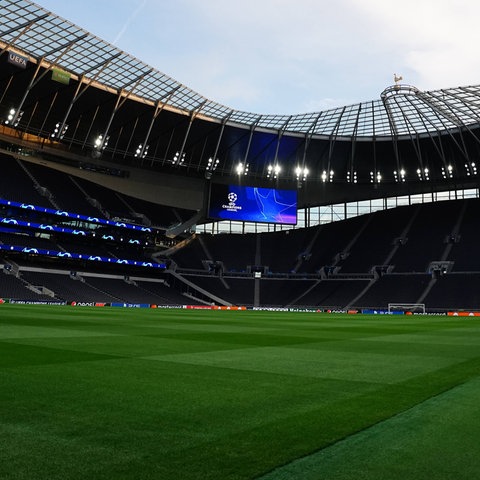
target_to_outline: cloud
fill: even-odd
[[[393,73],[402,74],[404,81],[424,90],[430,90],[478,83],[480,60],[476,50],[480,42],[480,30],[475,26],[480,14],[480,4],[471,0],[404,0],[395,3],[382,0],[336,0],[332,3],[313,0],[246,0],[239,2],[220,0],[144,0],[140,3],[129,0],[84,0],[78,10],[59,0],[42,0],[49,5],[55,4],[76,17],[64,16],[106,39],[115,38],[118,46],[203,95],[233,108],[260,113],[299,113],[377,99],[383,89],[393,83]],[[99,13],[86,19],[81,13],[93,9]]]
[[[455,2],[448,0],[404,0],[395,8],[388,2],[373,0],[366,2],[354,0],[358,7],[363,9],[365,22],[370,30],[376,25],[375,31],[379,41],[388,46],[389,50],[398,58],[399,67],[405,68],[419,84],[417,86],[422,89],[436,89],[444,87],[456,86],[471,82],[477,83],[480,60],[476,52],[480,38],[480,34],[476,24],[480,14],[480,4],[469,0],[459,0]]]
[[[143,0],[133,11],[122,26],[119,32],[116,36],[113,41],[113,46],[114,44],[115,46],[125,33],[128,28],[138,15],[145,7],[147,3],[147,0]]]

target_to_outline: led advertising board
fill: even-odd
[[[297,191],[236,185],[211,184],[209,210],[208,214],[211,219],[255,222],[262,223],[271,223],[295,225],[297,222]]]

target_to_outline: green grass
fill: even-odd
[[[156,310],[0,305],[0,479],[74,479],[249,480],[394,479],[476,479],[480,473],[480,318],[328,315],[313,313]]]

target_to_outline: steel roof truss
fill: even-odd
[[[461,127],[463,124],[463,122],[459,121],[457,116],[452,116],[449,112],[445,111],[444,107],[441,105],[439,103],[435,97],[429,98],[427,94],[419,91],[416,95],[435,112],[440,120],[440,115],[446,118],[457,127]]]
[[[120,56],[122,56],[121,55],[120,51],[114,55],[110,57],[103,60],[103,61],[98,63],[83,71],[82,75],[85,76],[99,68],[100,68],[100,70],[96,72],[94,78],[96,79],[111,62]]]
[[[462,147],[455,138],[452,133],[451,129],[448,129],[439,113],[436,109],[432,109],[432,111],[437,117],[442,126],[444,131],[449,135],[454,143],[458,148],[460,152],[464,157],[467,161],[469,158],[468,153]]]
[[[419,116],[421,122],[423,123],[424,127],[436,150],[443,162],[446,168],[447,164],[446,157],[443,149],[443,145],[441,140],[441,136],[438,130],[436,130],[439,146],[436,142],[435,139],[432,135],[431,130],[427,126],[421,112],[415,104],[411,102],[413,107],[417,112]]]
[[[125,93],[125,91],[123,88],[119,90],[117,100],[109,120],[106,128],[102,137],[102,145],[100,145],[100,149],[101,148],[106,139],[110,129],[111,125],[116,114],[125,103],[128,99],[133,93],[136,88],[141,82],[152,70],[152,69],[140,75],[135,79],[128,83],[127,85],[134,83],[133,88]]]
[[[243,164],[246,165],[250,151],[252,141],[255,130],[256,127],[261,120],[262,116],[260,115],[259,115],[256,120],[255,122],[250,125],[250,130],[249,139],[247,145]]]
[[[475,134],[468,124],[464,123],[463,126],[469,132],[476,142],[480,144],[480,139]],[[477,121],[480,120],[480,117],[476,115],[474,111],[466,101],[463,102],[465,103],[463,103],[468,110],[473,114],[469,115],[471,119],[472,117],[476,119]],[[453,108],[450,104],[451,103],[445,103],[452,112],[455,116],[455,112]],[[451,95],[458,99],[456,95],[453,94]]]
[[[81,77],[78,83],[77,88],[67,110],[67,111],[62,121],[61,126],[59,130],[61,132],[64,128],[73,107],[75,103],[88,89],[101,73],[113,59],[114,59],[119,55],[116,55],[95,66],[94,69],[101,67],[99,71],[90,79],[84,83],[84,76]],[[84,88],[81,86],[84,85]]]
[[[0,52],[0,56],[10,47],[30,29],[34,23],[45,18],[50,15],[46,14],[41,16],[40,16],[33,20],[28,21],[22,24],[0,33],[0,36],[4,37],[20,29],[22,29],[12,40],[6,43],[4,48]]]
[[[233,112],[233,110],[231,110],[227,116],[223,119],[219,136],[216,145],[213,157],[213,162],[215,162],[217,158],[218,152],[223,135],[226,124],[228,120],[231,116]]]
[[[179,152],[179,158],[181,159],[185,149],[186,144],[191,128],[192,125],[196,117],[200,112],[202,108],[205,104],[208,101],[206,100],[200,104],[191,112],[190,117],[189,123],[183,140],[181,148]]]
[[[328,161],[327,170],[330,170],[332,155],[333,157],[333,152],[339,128],[341,124],[341,120],[346,109],[344,106],[339,115],[333,130],[330,136],[329,141],[329,150]]]
[[[418,160],[423,169],[423,159],[421,149],[418,143],[419,139],[417,131],[414,126],[405,112],[400,106],[395,97],[395,102],[396,102],[400,111],[408,131],[408,135],[411,141]],[[405,95],[404,98],[415,108],[409,96]],[[413,135],[411,134],[413,129]]]
[[[34,18],[36,19],[29,20],[19,25],[17,25],[5,31],[0,32],[0,36],[5,36],[15,32],[19,30],[19,29],[23,29],[22,32],[23,33],[35,23],[39,21],[48,17],[49,17],[49,13],[47,13]]]
[[[424,127],[438,154],[442,160],[445,166],[447,166],[447,162],[443,148],[442,142],[442,138],[440,135],[438,130],[435,130],[437,134],[438,141],[438,145],[433,136],[431,130],[427,126],[421,111],[414,103],[410,101],[413,107],[418,114],[418,116]],[[421,165],[423,169],[423,164],[421,164]]]
[[[59,61],[71,48],[74,44],[81,40],[82,40],[88,36],[88,34],[84,34],[56,47],[48,52],[43,54],[43,58],[45,58],[53,54],[61,51],[61,52],[60,56],[55,59],[54,64],[56,65]]]
[[[302,162],[302,167],[305,167],[306,161],[307,151],[312,139],[317,125],[322,115],[321,111],[316,117],[309,127],[309,128],[305,135],[305,144]]]
[[[353,132],[352,133],[352,141],[351,150],[350,165],[349,169],[350,171],[350,175],[353,176],[353,169],[355,153],[355,149],[356,145],[358,128],[360,116],[362,109],[362,104],[359,104],[358,107],[356,119]]]
[[[278,154],[281,141],[283,135],[288,124],[292,118],[292,116],[290,116],[284,123],[278,132],[278,136],[275,154],[274,159],[274,165],[276,165],[278,160]]]

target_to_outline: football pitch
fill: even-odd
[[[480,479],[480,317],[330,315],[315,313],[94,308],[43,306],[0,305],[0,479],[177,480],[346,480]]]

